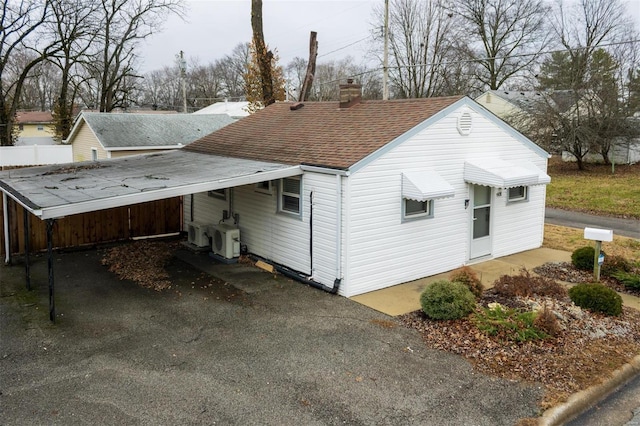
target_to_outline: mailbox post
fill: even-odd
[[[599,282],[600,278],[600,270],[601,266],[604,261],[604,256],[601,256],[601,245],[602,241],[611,242],[613,239],[613,231],[609,230],[594,228],[588,228],[588,227],[584,229],[584,238],[587,239],[596,241],[596,245],[594,255],[594,276],[595,282]]]

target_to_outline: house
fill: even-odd
[[[18,111],[16,115],[17,135],[16,146],[35,145],[55,145],[55,127],[51,111]]]
[[[73,161],[82,161],[106,159],[139,154],[157,152],[180,148],[201,137],[233,122],[232,118],[225,114],[194,115],[190,114],[141,114],[82,112],[76,120],[68,137],[63,143],[72,145],[73,155]]]
[[[230,102],[225,99],[223,102],[217,102],[213,104],[194,112],[193,114],[226,114],[235,119],[239,119],[245,117],[249,115],[248,107],[250,102],[244,101]]]
[[[348,297],[455,269],[465,264],[541,247],[543,234],[548,154],[467,96],[383,101],[361,100],[360,85],[341,85],[341,102],[277,103],[190,144],[180,152],[299,166],[299,174],[250,184],[233,185],[195,194],[184,206],[185,228],[214,238],[214,249],[240,242],[243,248],[295,277]]]

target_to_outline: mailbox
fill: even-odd
[[[592,228],[584,228],[584,238],[590,240],[610,242],[613,241],[613,231],[604,229]]]

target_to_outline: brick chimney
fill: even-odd
[[[348,79],[347,84],[343,84],[339,85],[340,93],[340,98],[339,108],[348,108],[360,102],[362,98],[362,94],[361,85],[355,84],[353,83],[353,79]]]

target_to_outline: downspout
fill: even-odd
[[[190,221],[193,222],[194,220],[194,194],[190,194]]]
[[[336,278],[334,282],[334,293],[337,293],[343,277],[342,276],[342,176],[336,173],[336,186],[337,203],[336,238]]]
[[[9,213],[8,198],[5,192],[2,193],[3,209],[3,223],[4,235],[5,257],[5,265],[11,265],[11,258],[9,224]]]
[[[309,229],[309,247],[310,269],[309,278],[312,279],[314,270],[313,267],[313,191],[311,191],[309,196],[310,198],[310,206]]]

